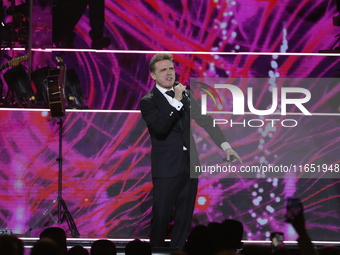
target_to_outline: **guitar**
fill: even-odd
[[[48,71],[48,75],[46,81],[47,91],[50,110],[50,114],[52,118],[57,118],[64,117],[65,113],[65,102],[64,91],[66,72],[66,66],[60,54],[60,55],[56,56],[56,59],[59,64],[60,65],[56,68],[51,69]]]
[[[0,71],[1,71],[8,67],[12,66],[16,66],[20,64],[20,63],[29,59],[31,55],[27,54],[26,55],[20,56],[12,59],[6,63],[1,65],[0,67]]]

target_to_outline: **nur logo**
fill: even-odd
[[[219,107],[218,106],[222,107],[222,100],[220,96],[215,88],[206,84],[202,82],[195,82],[201,86],[197,88],[204,92],[208,95],[210,96],[210,97],[213,101],[215,105],[215,106]],[[205,105],[206,103],[206,95],[202,94],[205,96]],[[217,102],[216,98],[217,98],[219,102]]]

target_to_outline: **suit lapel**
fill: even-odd
[[[165,97],[157,88],[156,85],[152,90],[154,98],[156,103],[159,108],[159,109],[163,109],[165,104],[169,104],[168,100]],[[182,129],[183,125],[182,124],[181,116],[184,115],[184,112],[181,112],[178,117],[176,122],[177,128]],[[174,111],[177,111],[175,108]]]
[[[167,99],[165,97],[156,87],[155,85],[152,91],[154,96],[154,98],[156,103],[159,108],[163,108],[162,106],[167,103],[168,103]]]

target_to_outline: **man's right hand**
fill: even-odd
[[[180,83],[174,87],[174,93],[175,93],[174,97],[176,100],[181,101],[183,97],[183,92],[187,91],[186,90],[186,86],[185,86]]]

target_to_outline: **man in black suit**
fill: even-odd
[[[190,170],[193,170],[194,166],[199,164],[198,155],[190,127],[190,119],[193,119],[208,132],[210,136],[217,145],[222,147],[226,154],[228,159],[233,155],[242,162],[239,156],[230,146],[226,141],[222,132],[218,126],[214,127],[212,117],[208,115],[201,115],[198,103],[194,100],[190,100],[183,96],[184,91],[186,94],[186,87],[179,83],[174,88],[175,78],[175,72],[172,54],[157,54],[150,60],[150,73],[156,84],[154,88],[141,99],[140,104],[140,108],[143,118],[147,124],[151,138],[152,147],[151,156],[153,188],[153,202],[150,238],[151,245],[154,247],[162,247],[164,244],[164,239],[166,235],[166,229],[172,216],[174,221],[170,246],[183,249],[190,226],[195,203],[198,183],[198,178],[190,178]]]

